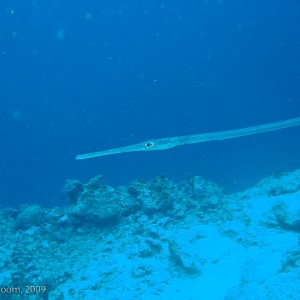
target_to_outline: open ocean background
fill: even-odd
[[[220,185],[230,192],[242,190],[252,185],[265,176],[286,170],[299,169],[299,127],[221,142],[215,142],[178,147],[167,151],[131,153],[81,161],[74,160],[77,154],[103,150],[133,144],[152,138],[160,138],[239,128],[279,121],[300,116],[300,2],[295,0],[249,1],[225,0],[221,1],[175,0],[122,1],[118,0],[90,1],[3,0],[0,4],[0,113],[0,206],[16,206],[26,203],[36,203],[46,206],[66,205],[67,201],[62,195],[62,187],[67,179],[78,179],[85,182],[97,174],[103,174],[107,183],[113,186],[123,185],[134,179],[145,181],[162,174],[177,182],[190,174],[199,175]]]

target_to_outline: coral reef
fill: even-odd
[[[44,209],[37,205],[26,206],[19,211],[9,208],[0,210],[0,232],[2,237],[0,271],[0,286],[5,287],[18,287],[25,291],[27,286],[45,286],[47,291],[28,294],[25,298],[30,300],[104,299],[172,299],[239,300],[296,299],[300,292],[298,283],[300,259],[299,232],[300,210],[299,170],[276,178],[271,177],[262,181],[256,186],[241,193],[225,195],[219,186],[198,176],[191,176],[177,184],[162,175],[146,183],[135,181],[126,186],[114,188],[104,183],[102,176],[97,176],[84,184],[76,180],[67,180],[63,193],[69,198],[69,206]],[[3,299],[23,299],[21,294],[3,295]],[[284,182],[290,182],[285,189]]]

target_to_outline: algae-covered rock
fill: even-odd
[[[128,187],[122,187],[114,188],[104,183],[102,176],[96,176],[86,184],[82,184],[78,181],[72,180],[67,181],[65,188],[65,192],[68,196],[72,205],[70,209],[70,214],[75,220],[80,221],[102,222],[108,220],[116,219],[122,216],[127,216],[138,212],[149,215],[166,213],[176,217],[183,217],[189,211],[194,210],[199,212],[218,209],[222,203],[222,194],[221,190],[217,185],[205,180],[198,176],[192,177],[180,184],[176,184],[164,176],[160,176],[147,183],[135,181],[131,183]]]
[[[262,222],[267,225],[265,226],[273,227],[277,227],[282,228],[282,229],[291,231],[300,232],[300,211],[299,206],[298,204],[300,199],[296,199],[299,201],[291,202],[279,202],[275,205],[272,208],[266,215],[267,219]],[[284,199],[283,195],[281,198]]]
[[[193,176],[188,179],[188,182],[191,188],[192,194],[192,198],[197,201],[200,205],[201,209],[214,209],[221,205],[222,203],[222,189],[217,185],[216,184],[206,180],[199,176]]]
[[[192,275],[198,274],[200,273],[200,269],[195,260],[193,256],[186,252],[182,249],[179,246],[174,240],[168,242],[168,247],[170,255],[170,259],[175,265],[177,267],[182,270],[187,274]]]
[[[70,210],[70,215],[78,221],[83,221],[94,222],[99,223],[119,218],[123,214],[135,208],[137,202],[131,201],[132,199],[127,196],[126,190],[120,188],[116,189],[112,187],[105,184],[102,176],[97,176],[83,186],[83,190],[80,195],[76,203]]]
[[[84,189],[76,203],[75,206],[72,207],[70,212],[73,217],[80,221],[101,222],[117,217],[121,215],[121,207],[118,205],[113,188],[104,184],[101,176],[97,176],[84,186]]]
[[[147,214],[152,214],[156,212],[164,212],[172,209],[174,203],[174,199],[173,195],[175,191],[175,185],[168,179],[164,176],[160,176],[147,183],[141,183],[136,181],[131,184],[128,188],[128,193],[140,201],[141,205],[141,209]]]
[[[77,203],[78,200],[84,188],[83,189],[83,184],[78,180],[69,180],[71,179],[67,180],[63,189],[63,193],[66,195],[69,200],[71,204],[73,204]]]

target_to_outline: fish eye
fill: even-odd
[[[146,146],[144,147],[148,149],[154,147],[155,146],[154,142],[147,142],[143,145]]]

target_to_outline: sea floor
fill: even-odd
[[[135,182],[126,187],[113,188],[105,184],[101,176],[96,177],[86,184],[73,180],[67,181],[64,192],[70,201],[70,206],[46,209],[37,205],[26,206],[19,210],[8,208],[0,210],[0,294],[0,299],[42,299],[61,300],[65,299],[146,300],[150,299],[225,300],[271,300],[300,299],[300,170],[274,177],[266,178],[253,187],[243,192],[234,194],[224,194],[220,187],[198,176],[192,177],[183,182],[176,184],[162,176],[147,183]]]

